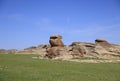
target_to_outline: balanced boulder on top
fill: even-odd
[[[58,35],[52,35],[51,37],[50,35],[50,38],[49,42],[52,48],[53,47],[64,47],[64,45],[62,41],[62,36]]]

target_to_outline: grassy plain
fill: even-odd
[[[0,54],[0,81],[120,81],[120,63],[81,63],[77,62],[59,61],[47,60],[39,59],[35,59],[31,58],[37,55],[23,55],[5,54]]]

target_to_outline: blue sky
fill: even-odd
[[[19,49],[23,49],[30,46],[36,46],[42,44],[48,44],[50,35],[55,34],[59,34],[63,36],[63,41],[65,45],[69,45],[70,44],[74,41],[89,42],[94,42],[95,38],[99,38],[107,40],[111,43],[113,43],[120,44],[120,35],[119,37],[120,31],[120,1],[118,0],[0,0],[0,48],[8,49],[12,49],[14,48]]]

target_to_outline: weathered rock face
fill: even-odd
[[[50,35],[50,39],[49,42],[51,46],[51,48],[47,49],[47,54],[45,55],[49,58],[53,58],[62,54],[60,53],[66,50],[62,41],[62,36],[58,35],[52,35],[51,37]]]
[[[108,41],[101,39],[96,39],[95,42],[95,44],[106,48],[111,46],[110,42],[109,44]]]
[[[96,53],[94,52],[95,44],[93,43],[79,42],[74,42],[69,46],[71,46],[73,50],[72,49],[72,54],[73,56],[86,57],[92,57],[96,56]]]
[[[48,54],[45,55],[49,58],[52,58],[58,56],[59,55],[59,51],[58,47],[54,47],[47,49],[47,51]]]
[[[105,40],[100,39],[96,39],[95,41],[95,45],[94,43],[78,42],[74,42],[70,45],[72,48],[72,53],[73,57],[75,55],[82,57],[80,56],[85,57],[91,57],[94,58],[92,57],[102,58],[109,59],[113,58],[117,59],[115,58],[120,58],[120,45],[111,44],[109,43]]]
[[[46,49],[51,47],[50,46],[49,44],[40,44],[42,45],[38,45],[36,48],[36,46],[32,46],[24,49],[24,50],[17,51],[16,54],[39,54],[41,56],[45,56],[46,52],[47,54]]]
[[[84,48],[84,46],[83,46],[78,42],[74,42],[69,46],[72,46],[72,51],[71,49],[72,53],[73,56],[78,56],[83,57],[84,54],[86,54],[86,52]]]
[[[98,54],[99,54],[99,55],[104,53],[108,53],[108,49],[111,47],[111,43],[110,45],[106,40],[100,39],[96,39],[95,42],[95,47],[94,51]]]
[[[52,35],[51,37],[50,35],[50,38],[49,42],[52,48],[53,47],[64,47],[64,45],[62,41],[62,36],[58,35]]]
[[[116,45],[108,43],[106,40],[96,39],[95,42],[95,47],[94,52],[96,52],[98,54],[97,57],[102,58],[108,59],[115,58],[119,58],[120,56],[120,50],[117,50],[120,48],[119,44],[116,48]]]

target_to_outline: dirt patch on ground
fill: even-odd
[[[56,59],[51,59],[51,60],[72,61],[72,62],[81,62],[81,63],[117,63],[120,62],[120,59],[116,60],[116,59],[113,59],[113,60],[107,59],[107,60],[103,59],[103,60],[100,60],[101,59],[97,60],[97,59],[82,59],[82,60],[81,59],[71,59],[71,58],[65,58],[65,59],[61,59],[60,57],[59,59],[56,58]],[[32,57],[33,59],[45,59],[45,58],[41,58],[41,57]],[[47,59],[47,58],[46,58]]]
[[[75,62],[88,63],[115,63],[120,62],[120,60],[84,60],[72,59],[73,60],[68,60],[71,61]]]

